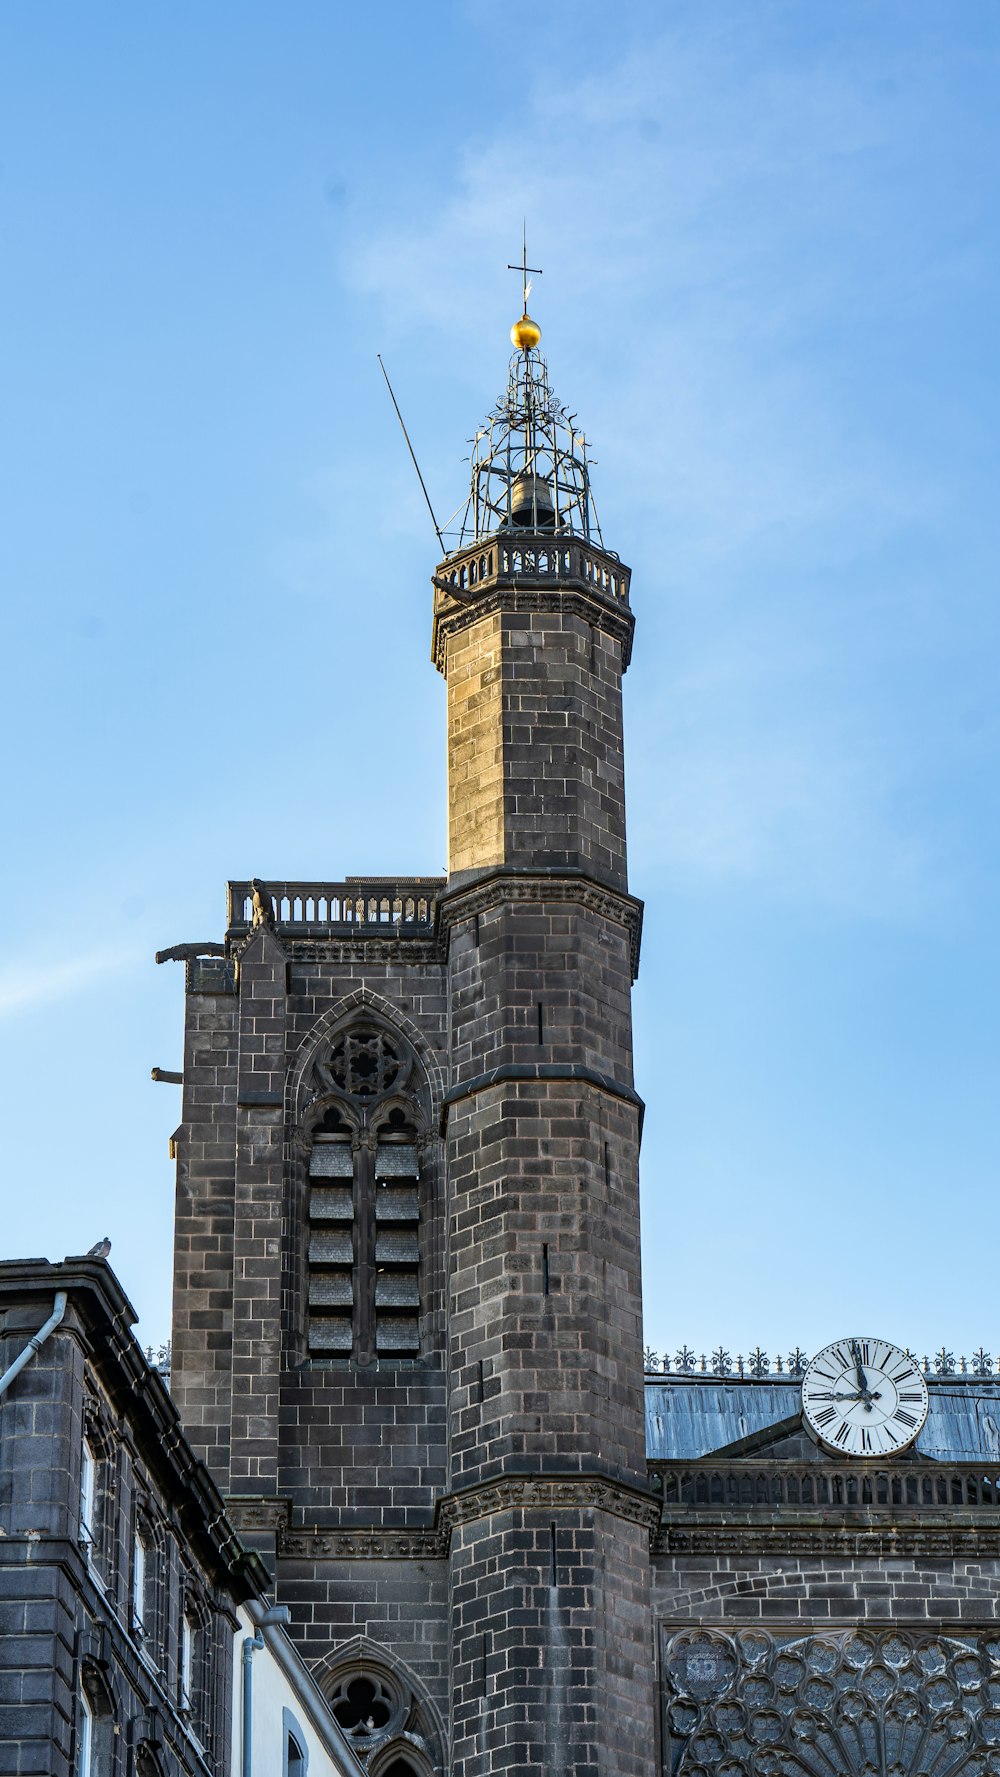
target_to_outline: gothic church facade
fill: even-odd
[[[373,1777],[493,1777],[493,1773],[778,1777],[778,1773],[1000,1772],[1000,1637],[993,1638],[1000,1524],[983,1425],[994,1383],[970,1382],[974,1406],[938,1453],[877,1464],[834,1458],[800,1428],[795,1379],[765,1403],[752,1378],[643,1379],[637,1175],[643,1108],[633,1085],[630,992],[638,964],[642,911],[627,882],[622,693],[634,633],[629,572],[595,525],[585,444],[552,392],[528,314],[516,325],[508,388],[477,441],[463,534],[433,575],[433,659],[447,689],[448,868],[446,877],[230,883],[228,928],[219,944],[176,947],[187,981],[182,1120],[178,1132],[172,1389],[189,1439],[208,1466],[244,1539],[266,1560],[299,1648]]]

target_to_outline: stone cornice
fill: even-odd
[[[600,1510],[653,1531],[659,1522],[660,1506],[656,1498],[639,1489],[600,1475],[533,1474],[503,1475],[441,1498],[437,1505],[436,1522],[448,1535],[456,1526],[494,1514],[515,1509],[570,1510]]]
[[[602,884],[581,871],[527,872],[499,868],[486,876],[445,891],[438,899],[437,916],[440,930],[447,933],[454,924],[507,903],[575,902],[605,918],[624,927],[628,935],[632,978],[637,978],[644,902],[624,891]]]
[[[1000,1558],[1000,1527],[919,1523],[858,1526],[818,1524],[742,1525],[705,1524],[687,1527],[666,1524],[654,1535],[652,1547],[655,1556],[707,1554],[733,1556],[832,1555],[874,1558],[927,1556],[939,1558],[968,1557]]]
[[[494,584],[462,604],[440,593],[435,607],[432,643],[432,659],[439,672],[446,677],[447,640],[483,617],[499,611],[513,612],[570,613],[599,628],[620,642],[622,649],[622,672],[630,663],[635,617],[628,606],[580,585],[538,584],[512,577]]]
[[[279,1559],[314,1560],[367,1560],[446,1559],[448,1552],[448,1535],[437,1529],[359,1528],[333,1529],[321,1528],[279,1531],[277,1549]]]
[[[453,1529],[460,1525],[510,1510],[576,1511],[599,1510],[653,1532],[659,1520],[659,1501],[640,1489],[600,1475],[532,1474],[502,1476],[439,1498],[432,1527],[345,1526],[289,1527],[287,1501],[229,1501],[231,1516],[241,1529],[276,1529],[278,1559],[314,1561],[327,1560],[422,1560],[448,1558]]]
[[[394,963],[403,960],[408,964],[443,964],[446,959],[442,940],[435,936],[412,936],[405,931],[395,934],[375,927],[346,939],[337,933],[329,937],[315,936],[306,939],[282,938],[290,964],[374,962]]]
[[[589,1085],[634,1107],[639,1113],[639,1135],[641,1139],[645,1103],[632,1087],[583,1064],[541,1063],[505,1063],[459,1083],[446,1093],[441,1101],[440,1132],[445,1133],[450,1106],[483,1091],[505,1084],[559,1081]]]

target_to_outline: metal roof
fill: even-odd
[[[650,1461],[697,1460],[775,1427],[777,1437],[787,1430],[787,1422],[799,1414],[800,1380],[673,1376],[646,1380],[645,1395],[647,1457]],[[974,1377],[950,1377],[946,1380],[928,1378],[929,1410],[927,1421],[913,1448],[926,1459],[953,1462],[1000,1459],[1000,1387],[994,1382]]]

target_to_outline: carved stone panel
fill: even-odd
[[[665,1767],[673,1777],[942,1777],[996,1777],[1000,1772],[1000,1631],[965,1635],[908,1633],[894,1629],[794,1637],[753,1629],[731,1635],[690,1627],[677,1632],[662,1631],[662,1657]]]

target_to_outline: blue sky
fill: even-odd
[[[383,352],[439,510],[463,497],[467,439],[504,384],[522,215],[540,278],[533,299],[556,388],[588,425],[604,537],[632,566],[638,638],[626,689],[632,887],[647,903],[636,1007],[637,1081],[648,1102],[642,1178],[648,1341],[659,1350],[815,1347],[851,1329],[997,1356],[998,1043],[997,374],[1000,11],[987,1],[551,4],[530,17],[478,4],[116,7],[8,4],[0,20],[0,448],[6,950],[0,965],[5,1251],[59,1257],[106,1234],[149,1340],[167,1332],[177,1089],[149,1084],[149,1067],[180,1065],[183,980],[153,950],[223,931],[226,877],[438,872],[444,861],[443,688],[428,660],[432,534],[374,359]]]

